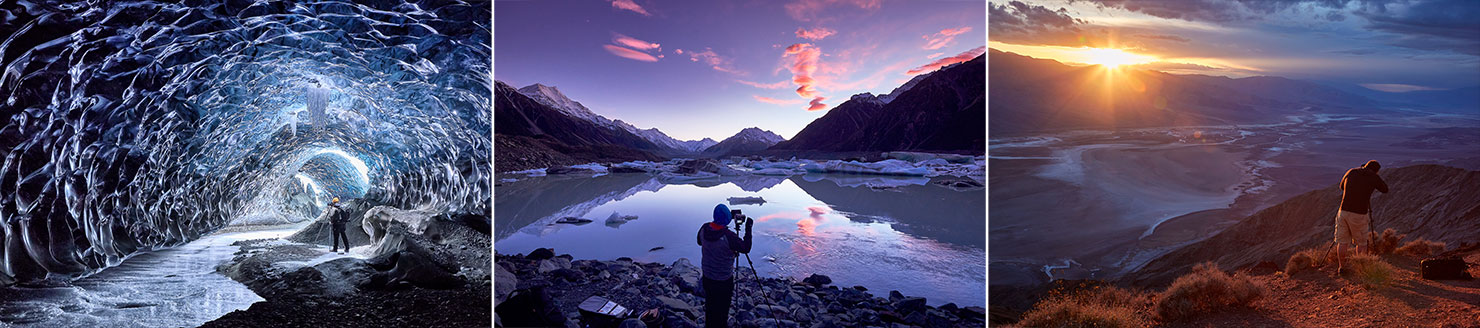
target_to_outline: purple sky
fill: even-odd
[[[495,78],[518,88],[537,82],[554,86],[600,115],[626,121],[642,128],[655,127],[678,139],[725,138],[747,127],[759,127],[789,138],[827,110],[860,92],[886,93],[912,78],[911,71],[929,71],[956,58],[971,59],[986,46],[986,3],[981,1],[942,1],[916,2],[859,0],[740,1],[592,0],[584,1],[495,1]]]

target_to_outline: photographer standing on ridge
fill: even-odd
[[[1345,254],[1345,247],[1347,243],[1355,244],[1357,254],[1368,248],[1370,224],[1370,198],[1374,190],[1385,193],[1389,192],[1388,185],[1377,175],[1380,165],[1376,160],[1370,160],[1361,167],[1349,169],[1344,175],[1340,184],[1342,191],[1342,197],[1338,213],[1335,219],[1335,241],[1337,248],[1338,276],[1342,271]]]
[[[728,327],[728,313],[734,290],[733,271],[737,253],[749,253],[752,247],[752,227],[754,222],[743,215],[730,211],[725,204],[718,204],[714,209],[712,222],[706,223],[700,227],[696,237],[697,242],[702,248],[702,287],[705,292],[705,327]],[[743,238],[725,227],[732,219],[744,222],[745,232]]]

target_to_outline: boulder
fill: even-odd
[[[818,274],[812,274],[803,280],[804,283],[810,284],[818,287],[833,283],[829,276]]]
[[[921,297],[908,297],[892,303],[892,307],[897,311],[901,313],[911,313],[923,311],[926,307],[926,299]]]
[[[506,269],[504,265],[500,264],[495,264],[495,286],[494,291],[496,292],[495,299],[495,306],[507,298],[512,291],[517,288],[518,282],[517,276]]]
[[[532,260],[541,260],[546,259],[553,258],[555,254],[552,249],[546,248],[537,248],[529,253],[525,258]]]

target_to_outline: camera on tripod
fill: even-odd
[[[741,210],[737,209],[733,209],[729,211],[731,212],[732,221],[735,225],[735,229],[738,231],[741,226],[746,220],[750,220],[751,219],[742,214]]]

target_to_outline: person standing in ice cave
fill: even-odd
[[[347,238],[345,226],[348,220],[348,215],[346,215],[340,206],[340,201],[338,197],[334,197],[321,215],[320,220],[324,219],[328,219],[332,229],[332,233],[333,244],[331,252],[338,252],[339,242],[343,239],[344,247],[344,253],[347,253],[350,248]]]

